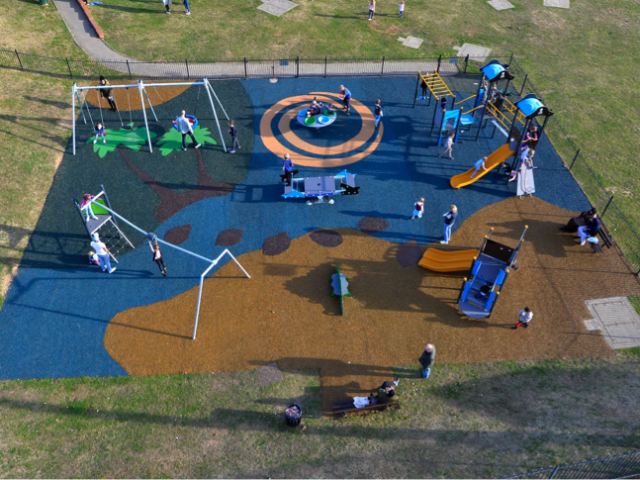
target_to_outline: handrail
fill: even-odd
[[[468,97],[465,99],[459,102],[456,102],[454,105],[454,106],[462,103],[472,98],[478,97],[476,96],[478,95],[473,95],[469,97]]]

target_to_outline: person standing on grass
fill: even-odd
[[[189,4],[188,0],[183,0],[183,2],[185,9],[185,13],[186,15],[190,15],[190,11]]]
[[[228,152],[232,154],[235,153],[236,148],[240,149],[241,148],[239,144],[237,136],[238,136],[238,132],[233,120],[232,119],[229,123],[230,128],[229,129],[229,133],[232,139],[232,143],[231,150]]]
[[[153,244],[149,240],[149,245],[152,251],[153,255],[152,259],[158,266],[163,276],[166,276],[167,272],[167,269],[164,263],[162,254],[159,246],[156,240],[155,244]]]
[[[434,344],[427,344],[419,360],[422,367],[421,374],[422,378],[426,379],[430,377],[431,369],[435,361],[436,351]]]
[[[290,161],[290,156],[289,154],[285,154],[283,162],[283,167],[282,167],[286,182],[286,186],[291,186],[292,184],[292,178],[293,164],[291,160]]]
[[[105,244],[101,242],[98,232],[93,235],[94,240],[90,244],[93,249],[98,257],[99,264],[103,272],[108,271],[111,275],[116,269],[117,267],[111,268],[109,255],[110,253]]]
[[[94,128],[95,136],[93,143],[96,144],[99,136],[101,136],[104,144],[105,142],[106,144],[105,133],[105,129],[101,122],[97,122]]]
[[[376,102],[374,109],[375,125],[377,127],[383,115],[382,108],[380,104],[381,100],[380,102],[379,98]]]
[[[457,217],[458,211],[457,207],[455,205],[451,205],[448,212],[443,215],[444,219],[444,240],[440,241],[440,243],[445,245],[448,244],[451,236],[451,231]]]
[[[424,198],[420,198],[414,205],[414,209],[413,214],[411,220],[415,219],[416,217],[420,219],[422,218],[424,211],[424,202],[425,202]]]
[[[350,112],[350,107],[351,93],[348,88],[344,87],[346,86],[341,85],[340,87],[340,91],[339,95],[343,97],[343,102],[344,108],[347,114],[351,113]]]
[[[520,326],[522,325],[526,328],[529,328],[528,327],[533,315],[529,307],[525,307],[524,309],[519,312],[519,320],[515,326],[511,327],[512,329],[516,329]]]
[[[399,14],[400,18],[403,18],[403,15],[405,7],[405,2],[403,1],[401,1],[399,5]]]
[[[195,145],[195,149],[199,149],[201,145],[196,141],[191,124],[186,117],[186,113],[183,109],[180,116],[177,121],[177,126],[182,135],[182,147],[183,151],[187,151],[186,142],[186,135],[188,134],[191,138]]]
[[[487,161],[488,157],[485,156],[474,163],[475,172],[472,174],[470,178],[473,179],[480,169],[483,169],[485,171],[489,170],[485,167],[485,162]]]
[[[101,94],[107,101],[110,107],[111,111],[117,111],[117,106],[116,106],[113,94],[113,90],[110,85],[108,81],[104,76],[100,76],[99,84],[103,87],[99,89]]]
[[[445,145],[445,150],[436,156],[441,157],[443,154],[448,153],[449,158],[453,160],[452,153],[452,148],[454,144],[455,134],[455,132],[452,132],[447,139]]]
[[[370,0],[369,5],[369,19],[367,20],[371,21],[374,18],[375,12],[376,3],[375,0]]]
[[[166,14],[170,14],[171,13],[170,10],[171,0],[162,0],[163,5],[164,5],[166,10]]]

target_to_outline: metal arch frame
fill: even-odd
[[[199,85],[205,86],[217,127],[223,148],[226,154],[227,150],[216,110],[214,104],[213,97],[217,101],[226,119],[230,120],[226,111],[207,78],[205,77],[201,81],[187,82],[163,83],[152,83],[146,84],[141,80],[134,84],[120,85],[109,85],[111,89],[124,88],[136,88],[139,90],[149,149],[150,153],[153,153],[146,109],[145,96],[156,121],[158,121],[154,110],[147,93],[144,87],[191,86]],[[74,82],[72,86],[72,132],[73,154],[76,155],[76,124],[75,105],[77,97],[83,116],[84,123],[86,123],[82,104],[79,97],[78,92],[88,90],[100,90],[105,86],[79,86]]]
[[[146,232],[123,217],[111,209],[110,206],[101,205],[99,206],[110,212],[112,215],[121,220],[138,232],[146,236],[149,241],[155,241],[169,247],[182,252],[209,263],[207,269],[201,274],[197,306],[192,338],[195,342],[196,337],[200,310],[203,285],[205,276],[210,272],[212,268],[216,266],[225,254],[229,255],[247,277],[251,278],[248,273],[229,250],[225,249],[219,256],[214,259],[210,259],[170,243],[158,238],[156,234],[152,232]],[[92,204],[105,192],[103,190],[91,200],[89,204]]]

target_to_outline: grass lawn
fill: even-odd
[[[429,380],[401,379],[402,408],[396,411],[356,418],[336,419],[322,418],[318,372],[302,371],[284,372],[284,382],[264,388],[258,385],[255,373],[179,375],[172,376],[0,382],[0,474],[4,477],[317,477],[498,477],[560,463],[625,452],[637,447],[640,436],[640,419],[630,413],[639,410],[638,352],[632,351],[614,357],[582,360],[472,365],[438,365]],[[284,426],[282,410],[292,400],[304,407],[303,430]]]
[[[468,42],[492,48],[494,55],[516,54],[518,61],[529,74],[539,92],[555,111],[562,126],[588,159],[605,186],[616,188],[616,200],[640,231],[640,195],[638,171],[640,161],[635,153],[640,147],[636,118],[640,103],[636,84],[640,74],[640,60],[631,53],[640,50],[640,5],[622,0],[612,0],[605,3],[573,1],[570,10],[544,7],[539,0],[515,1],[516,9],[497,12],[483,0],[408,0],[404,19],[398,19],[396,0],[379,0],[375,21],[367,22],[367,1],[337,0],[305,1],[279,19],[255,9],[262,1],[229,2],[224,0],[190,0],[192,16],[186,17],[181,2],[174,1],[172,15],[165,15],[158,0],[111,0],[92,10],[110,45],[125,54],[144,60],[181,60],[187,58],[191,61],[289,57],[318,58],[406,57],[447,55],[456,54],[452,47]],[[403,47],[396,38],[412,35],[426,40],[418,50]]]

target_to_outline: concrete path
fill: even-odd
[[[380,74],[389,75],[399,75],[414,74],[418,71],[435,71],[438,62],[428,61],[408,61],[346,62],[317,63],[301,62],[298,69],[293,61],[283,63],[279,61],[250,62],[245,66],[244,62],[189,63],[175,62],[146,62],[127,57],[114,50],[98,37],[87,16],[76,0],[52,0],[76,42],[89,56],[105,66],[124,73],[130,73],[133,77],[186,78],[268,78],[272,77],[281,78],[299,76],[343,76],[350,75],[363,76]],[[456,66],[442,63],[440,75],[448,75],[458,73]]]

